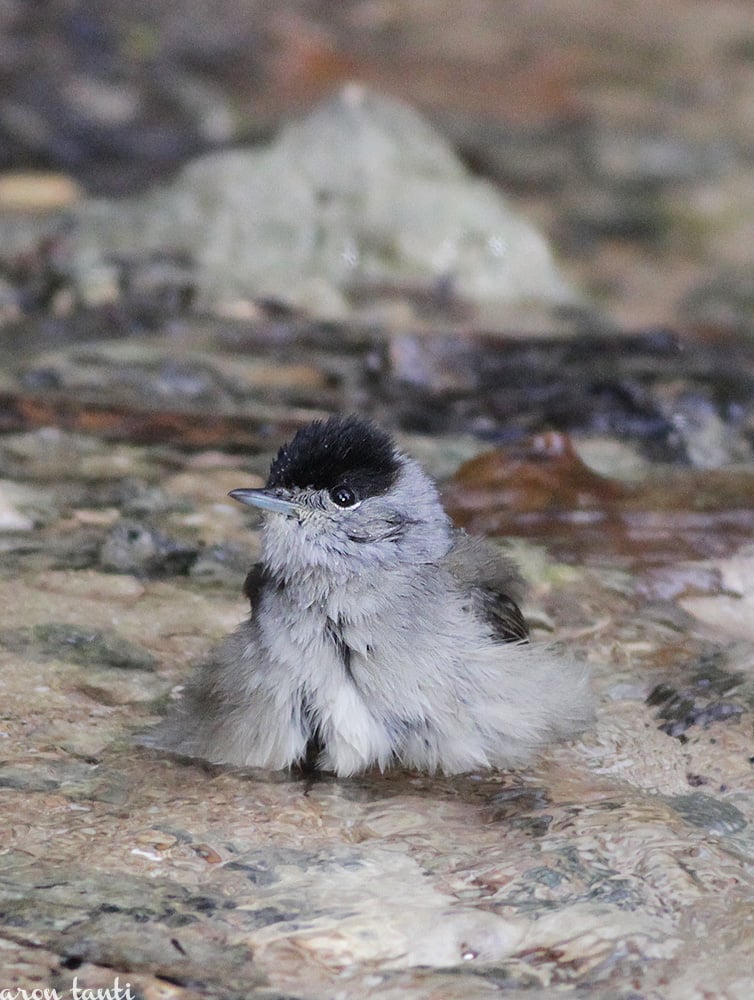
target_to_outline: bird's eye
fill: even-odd
[[[354,506],[357,500],[355,493],[347,487],[343,486],[339,486],[330,491],[330,497],[335,504],[344,508]]]

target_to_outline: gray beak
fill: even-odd
[[[285,514],[290,516],[298,514],[300,510],[299,504],[276,496],[273,492],[263,489],[242,488],[230,491],[228,495],[241,503],[267,511]]]

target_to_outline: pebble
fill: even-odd
[[[0,174],[0,211],[37,212],[47,212],[70,207],[82,199],[83,193],[81,188],[70,175],[51,173],[36,173],[23,171]]]
[[[126,672],[105,668],[100,670],[87,671],[79,675],[73,686],[80,692],[105,706],[114,706],[134,704],[150,704],[167,696],[171,687],[171,683],[153,674],[142,672]]]
[[[8,496],[9,490],[7,485],[0,481],[0,532],[10,532],[19,531],[23,532],[30,531],[34,528],[34,521],[25,514],[21,512]]]
[[[198,552],[197,546],[187,545],[142,522],[130,519],[122,519],[110,529],[100,550],[100,563],[103,568],[111,571],[156,577],[186,574],[196,560]]]

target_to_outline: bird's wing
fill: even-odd
[[[527,641],[529,636],[528,626],[519,607],[514,600],[505,594],[488,587],[478,587],[472,589],[471,593],[475,603],[477,612],[483,617],[491,628],[494,637],[503,642],[514,642]]]
[[[264,564],[260,561],[252,565],[244,581],[243,588],[243,593],[249,600],[253,611],[257,604],[260,593],[267,579],[265,572]]]
[[[458,531],[455,536],[453,546],[443,561],[443,566],[452,574],[463,591],[469,595],[474,611],[489,627],[494,638],[502,642],[519,642],[528,640],[529,630],[519,606],[525,589],[523,581],[515,566],[487,542]]]

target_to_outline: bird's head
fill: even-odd
[[[443,555],[450,546],[450,525],[434,485],[415,461],[398,452],[390,435],[367,420],[351,416],[316,421],[298,431],[273,460],[265,488],[232,490],[230,497],[268,513],[264,529],[264,560],[270,572],[282,579],[322,572],[342,579],[380,568],[393,568],[404,564],[431,561]]]

